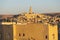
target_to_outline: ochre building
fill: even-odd
[[[0,25],[0,40],[58,40],[58,29],[57,25],[46,24],[38,23],[22,23],[8,22],[2,22]]]

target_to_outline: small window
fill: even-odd
[[[47,35],[45,37],[47,40]]]
[[[55,38],[55,34],[52,34],[53,38],[54,40]]]
[[[21,36],[20,32],[19,35],[20,36]]]
[[[24,32],[23,35],[24,36],[25,36]]]
[[[35,38],[31,37],[32,40],[35,40]]]

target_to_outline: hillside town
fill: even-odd
[[[14,15],[0,15],[0,40],[58,40],[59,39],[60,40],[59,36],[60,38],[60,13],[35,13],[32,11],[32,7],[30,7],[29,10],[29,12],[25,12],[20,14]],[[59,35],[58,36],[58,34],[59,34]]]

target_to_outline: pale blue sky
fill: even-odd
[[[5,13],[18,14],[20,12],[28,12],[30,6],[32,6],[33,11],[36,12],[42,13],[51,12],[60,12],[60,0],[0,0],[0,14],[7,14]]]

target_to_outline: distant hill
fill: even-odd
[[[0,15],[0,19],[3,19],[9,17],[13,17],[13,15]]]
[[[19,15],[20,14],[16,15],[0,15],[0,19],[3,19],[9,17],[18,17]],[[43,15],[50,16],[60,16],[60,13],[43,13]]]
[[[60,16],[60,13],[44,13],[45,15],[52,16],[58,16],[56,15]]]

